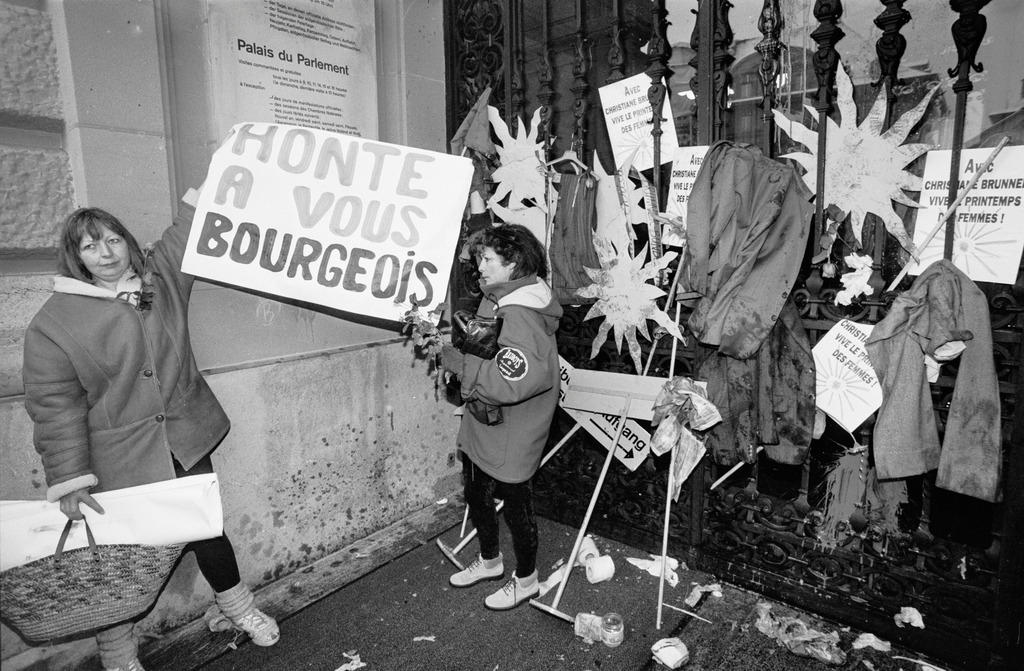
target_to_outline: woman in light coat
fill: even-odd
[[[54,292],[31,321],[25,336],[23,375],[27,410],[34,423],[34,444],[42,460],[48,487],[47,500],[57,502],[69,519],[82,519],[81,503],[103,513],[91,493],[147,484],[183,476],[213,472],[210,454],[229,431],[229,419],[194,363],[187,317],[193,278],[179,270],[194,210],[183,204],[179,216],[147,253],[116,217],[98,208],[81,208],[72,213],[62,225],[58,250],[58,276],[54,278]],[[202,573],[211,585],[224,618],[251,636],[256,645],[272,645],[279,637],[276,621],[253,606],[253,595],[241,580],[233,549],[226,536],[190,544]],[[97,633],[102,664],[106,670],[142,670],[130,621]]]

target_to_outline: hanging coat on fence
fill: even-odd
[[[756,147],[724,141],[710,147],[694,183],[688,205],[688,243],[682,290],[699,295],[699,300],[687,324],[703,346],[696,377],[707,380],[709,397],[723,415],[723,422],[708,431],[707,443],[718,464],[725,465],[752,459],[756,446],[765,445],[767,456],[782,463],[801,464],[811,443],[815,410],[815,371],[810,345],[790,296],[805,251],[813,213],[810,193],[793,167],[764,157]]]
[[[590,174],[562,174],[558,195],[558,203],[551,232],[549,250],[551,287],[557,302],[562,305],[587,303],[594,300],[577,297],[576,291],[593,283],[583,268],[601,268],[593,243],[594,228],[596,215],[596,182]]]
[[[973,281],[946,259],[931,263],[908,290],[896,298],[886,317],[875,326],[865,345],[882,387],[883,399],[872,435],[875,462],[879,478],[902,478],[937,469],[937,486],[991,502],[997,501],[1002,463],[999,392],[992,350],[991,327],[986,297]],[[941,349],[957,341],[964,343],[941,446],[926,370],[925,354],[942,360]]]

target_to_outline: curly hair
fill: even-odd
[[[79,250],[82,239],[87,235],[98,239],[101,235],[101,228],[105,228],[124,239],[128,247],[130,264],[136,274],[141,275],[144,268],[144,255],[137,241],[117,217],[99,208],[79,208],[70,214],[61,225],[57,250],[57,270],[58,274],[89,283],[93,283],[93,277],[82,261]]]
[[[516,266],[512,274],[512,279],[518,279],[534,274],[543,279],[547,277],[548,267],[545,250],[542,244],[527,227],[517,224],[501,224],[476,231],[470,237],[467,242],[471,256],[478,257],[484,248],[490,248],[507,263],[515,262]]]

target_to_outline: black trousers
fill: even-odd
[[[500,552],[498,521],[494,498],[504,501],[503,514],[511,534],[517,564],[515,574],[522,579],[535,572],[538,543],[538,533],[532,503],[532,480],[519,483],[506,483],[498,481],[478,468],[467,456],[463,453],[463,472],[464,494],[469,510],[469,515],[478,534],[481,556],[486,559],[496,558]]]
[[[222,592],[234,587],[240,583],[240,575],[233,547],[225,534],[220,537],[191,542],[185,548],[184,552],[193,551],[200,571],[215,592]],[[187,472],[178,461],[174,460],[176,477],[213,473],[212,462],[208,454]]]

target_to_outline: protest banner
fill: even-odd
[[[673,157],[669,189],[665,210],[665,214],[671,218],[681,218],[681,223],[677,228],[686,231],[687,210],[689,197],[698,172],[709,146],[700,146],[678,147]],[[669,246],[681,246],[685,244],[685,240],[677,233],[674,226],[666,226],[663,231],[662,244]]]
[[[816,406],[845,429],[852,433],[874,412],[881,406],[882,394],[880,383],[870,361],[865,344],[874,326],[862,324],[843,319],[822,336],[812,351],[816,369]]]
[[[952,262],[973,280],[1009,284],[1015,283],[1024,244],[1024,146],[1007,146],[1000,152],[987,171],[964,198],[956,210]],[[949,150],[931,151],[927,154],[914,234],[914,245],[919,245],[936,224],[947,208],[951,155]],[[944,257],[944,231],[940,231],[919,253],[920,263],[910,262],[907,273],[917,275],[935,261]],[[959,190],[963,189],[992,150],[988,148],[962,150]]]
[[[651,133],[654,116],[647,95],[652,80],[644,72],[635,75],[601,87],[598,90],[609,138],[613,151],[616,168],[627,175],[630,165],[640,171],[653,168],[653,139]],[[660,163],[670,162],[678,144],[676,130],[669,99],[666,95],[662,109],[660,152]]]
[[[561,405],[576,368],[560,356],[561,377],[560,406],[596,440],[606,449],[610,448],[617,433],[620,418],[618,414],[605,414],[572,409]],[[632,472],[648,457],[651,434],[633,419],[627,419],[614,456]]]
[[[182,266],[187,273],[249,289],[358,314],[398,321],[414,303],[428,313],[444,300],[473,169],[470,159],[307,128],[265,123],[237,124],[213,157],[199,198]]]

